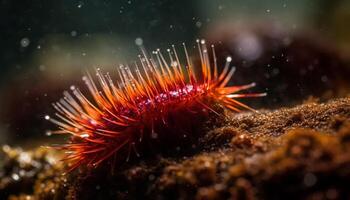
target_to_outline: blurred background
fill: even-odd
[[[32,144],[46,139],[45,131],[53,127],[44,120],[44,115],[54,113],[50,103],[58,100],[64,91],[74,84],[80,86],[82,76],[85,70],[100,67],[105,71],[112,71],[118,64],[135,61],[139,52],[137,45],[144,44],[149,51],[157,48],[166,49],[172,44],[180,46],[183,41],[191,48],[197,38],[203,38],[216,45],[219,65],[224,61],[226,56],[233,56],[233,65],[237,67],[237,72],[231,84],[243,84],[255,81],[259,85],[254,91],[268,91],[268,97],[247,103],[258,108],[276,108],[282,106],[291,106],[302,102],[311,97],[324,100],[347,95],[349,91],[350,25],[350,0],[316,0],[312,1],[298,0],[268,0],[264,1],[254,0],[149,0],[145,1],[137,0],[83,0],[79,1],[69,0],[48,1],[42,0],[1,0],[0,8],[0,144]]]

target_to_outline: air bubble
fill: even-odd
[[[11,174],[13,175],[11,176],[13,180],[18,181],[20,178],[18,174],[14,173],[15,174]]]
[[[139,46],[143,45],[143,39],[139,37],[135,39],[135,44]]]
[[[45,135],[47,136],[51,136],[52,134],[52,132],[50,131],[46,131]]]
[[[24,47],[28,47],[30,43],[30,40],[27,38],[22,38],[20,42],[21,46]]]

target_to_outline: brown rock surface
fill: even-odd
[[[3,185],[0,189],[1,196],[13,199],[86,199],[234,199],[298,199],[346,199],[350,198],[348,187],[350,183],[350,98],[343,98],[324,103],[308,102],[292,108],[282,108],[274,111],[262,110],[257,113],[230,114],[222,126],[212,128],[194,144],[194,151],[176,156],[158,156],[154,158],[145,158],[133,163],[128,163],[111,173],[108,167],[88,172],[82,170],[66,175],[62,175],[62,167],[58,167],[60,163],[41,168],[37,175],[32,176],[33,189],[23,190],[11,190],[10,185],[20,188],[24,183],[10,179],[11,184]],[[1,178],[0,183],[9,178],[4,173],[10,174],[15,169],[20,168],[18,162],[9,162],[8,152],[0,169]],[[16,156],[11,159],[16,160]]]

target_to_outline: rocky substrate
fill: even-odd
[[[141,158],[134,162],[127,163],[115,169],[106,166],[93,170],[81,169],[71,173],[64,173],[66,163],[58,161],[60,153],[52,149],[40,148],[28,151],[3,145],[0,166],[0,199],[7,199],[123,199],[282,199],[350,199],[350,191],[348,187],[350,183],[350,98],[342,98],[324,103],[310,102],[291,108],[283,108],[276,110],[262,110],[256,113],[228,114],[228,118],[214,127],[209,129],[194,143],[191,151],[169,156],[161,155],[150,158]]]

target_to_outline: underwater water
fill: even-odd
[[[348,199],[350,194],[346,187],[350,182],[349,132],[350,102],[349,98],[350,84],[350,0],[329,1],[325,0],[307,1],[270,0],[266,1],[197,0],[191,1],[152,0],[148,1],[133,0],[111,1],[107,0],[81,1],[18,1],[2,0],[0,4],[1,22],[0,45],[0,199],[282,199]]]

